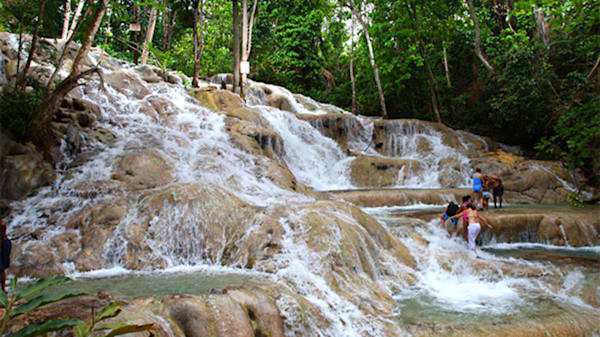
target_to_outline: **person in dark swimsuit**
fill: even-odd
[[[494,208],[497,208],[497,198],[499,202],[499,207],[502,208],[502,204],[504,191],[504,187],[501,178],[495,175],[490,175],[491,185],[493,189],[493,196]]]

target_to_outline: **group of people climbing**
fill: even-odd
[[[497,200],[499,203],[499,208],[502,208],[502,204],[504,191],[504,187],[501,178],[496,175],[482,175],[480,168],[476,168],[473,177],[473,185],[472,187],[475,198],[475,203],[479,210],[488,209],[489,207],[489,199],[493,197],[494,208],[497,208]],[[493,193],[489,193],[491,189]]]
[[[445,230],[445,223],[449,218],[454,227],[452,236],[456,237],[458,230],[458,221],[462,216],[463,233],[470,249],[475,251],[476,245],[476,240],[481,230],[481,221],[490,229],[494,227],[478,212],[489,209],[489,199],[493,197],[494,207],[497,208],[497,200],[499,203],[499,207],[502,208],[504,189],[502,182],[499,176],[493,175],[487,176],[482,174],[480,169],[476,168],[473,177],[473,193],[475,197],[474,204],[470,195],[465,195],[460,206],[450,201],[441,217],[441,228]]]

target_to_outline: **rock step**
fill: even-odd
[[[600,246],[600,206],[588,206],[579,209],[571,208],[567,206],[545,205],[528,206],[520,205],[509,205],[502,208],[494,209],[493,207],[481,213],[495,229],[490,230],[482,224],[482,229],[479,239],[483,245],[493,242],[502,243],[520,243],[525,242],[577,247],[586,246]],[[399,217],[418,219],[417,221],[424,221],[439,220],[442,207],[438,209],[433,208],[410,210],[403,210],[397,213]],[[403,222],[390,221],[389,224],[403,224]],[[386,217],[395,216],[393,211],[385,215]],[[462,234],[462,221],[459,221],[459,230]]]
[[[457,202],[461,200],[464,195],[473,194],[471,189],[466,188],[464,189],[361,189],[355,190],[323,191],[321,194],[335,198],[339,198],[359,206],[366,207],[401,206],[414,205],[414,204],[445,205],[451,200]]]

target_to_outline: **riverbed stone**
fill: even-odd
[[[402,182],[409,177],[421,173],[424,169],[423,165],[417,161],[413,160],[388,158],[373,156],[361,156],[351,162],[351,181],[354,186],[361,187],[387,187],[395,185]]]
[[[133,97],[137,99],[141,99],[150,94],[152,94],[150,90],[144,83],[140,77],[136,73],[129,71],[123,70],[119,70],[104,75],[104,79],[105,83],[111,86],[123,94],[127,96]]]
[[[240,96],[228,90],[217,89],[219,90],[208,91],[194,90],[188,92],[198,100],[201,105],[211,110],[218,111],[231,110],[243,107],[244,103]]]
[[[169,183],[173,179],[172,168],[170,164],[155,150],[144,150],[140,152],[131,152],[124,155],[119,164],[119,171],[113,174],[113,178],[122,182],[125,188],[132,190],[137,190],[151,188]]]
[[[0,199],[21,200],[28,196],[37,189],[53,182],[56,177],[55,171],[50,164],[46,162],[41,154],[34,151],[28,151],[28,153],[6,156],[0,162]]]

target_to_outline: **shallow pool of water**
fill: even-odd
[[[142,296],[163,296],[173,294],[181,294],[200,295],[215,291],[219,291],[227,287],[241,287],[246,285],[264,283],[265,279],[256,274],[252,274],[228,272],[217,272],[201,270],[200,271],[180,272],[130,273],[108,277],[80,277],[51,288],[51,290],[72,289],[80,289],[92,293],[107,293],[114,297],[127,299]]]

